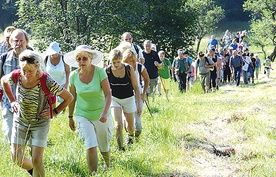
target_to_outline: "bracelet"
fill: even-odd
[[[68,118],[71,119],[74,117],[69,115],[68,114]]]
[[[53,111],[57,116],[59,113],[56,109],[55,107],[53,110]]]

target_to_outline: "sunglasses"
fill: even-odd
[[[88,59],[88,57],[79,57],[75,60],[77,60],[77,62],[83,61],[87,61]]]
[[[30,64],[35,64],[35,60],[36,59],[27,57],[23,57],[19,60],[21,61],[25,61]]]

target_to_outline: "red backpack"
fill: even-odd
[[[51,119],[53,117],[52,112],[52,104],[56,103],[56,96],[50,92],[46,84],[47,75],[49,75],[45,72],[44,71],[40,79],[41,88],[47,97],[48,102],[50,109],[50,115]],[[13,71],[12,76],[13,82],[16,84],[18,82],[18,78],[20,73],[20,69],[16,69],[18,70]]]

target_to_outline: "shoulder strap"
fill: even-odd
[[[125,65],[126,71],[130,79],[131,76],[130,73],[130,65]]]
[[[206,57],[204,57],[206,62],[208,63],[209,66],[210,64],[209,59]]]
[[[12,73],[12,78],[14,83],[16,84],[18,82],[18,78],[20,73],[20,69],[16,69],[18,70],[14,70]]]
[[[139,49],[137,45],[136,44],[132,44],[134,45],[134,48],[137,54],[138,57],[139,54]]]
[[[142,85],[142,64],[138,63],[138,69],[137,67],[138,70],[139,76],[139,80],[141,87]]]
[[[44,92],[47,97],[47,98],[49,105],[50,111],[50,115],[51,119],[53,117],[52,112],[52,104],[53,104],[52,102],[51,93],[46,84],[47,77],[47,73],[45,72],[44,71],[40,79],[41,88],[43,92]]]
[[[5,53],[1,55],[1,60],[2,60],[0,68],[1,70],[0,75],[1,73],[0,78],[3,76],[4,76],[4,72],[3,68],[5,61],[7,57],[8,52]]]
[[[45,58],[45,65],[46,65],[49,57],[48,54]]]
[[[105,69],[106,73],[109,75],[111,71],[111,65],[108,65]]]

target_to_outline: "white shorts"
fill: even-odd
[[[128,113],[132,113],[137,111],[137,109],[135,101],[135,97],[133,96],[128,98],[122,99],[117,98],[112,96],[112,100],[110,108],[114,108],[118,107],[122,108],[123,112]]]
[[[81,116],[76,116],[76,120],[78,128],[79,136],[84,142],[87,150],[93,147],[99,147],[101,153],[102,152],[108,152],[110,149],[110,142],[112,138],[112,119],[111,115],[109,115],[106,122],[105,123],[101,122],[98,120],[90,120],[85,118]]]

